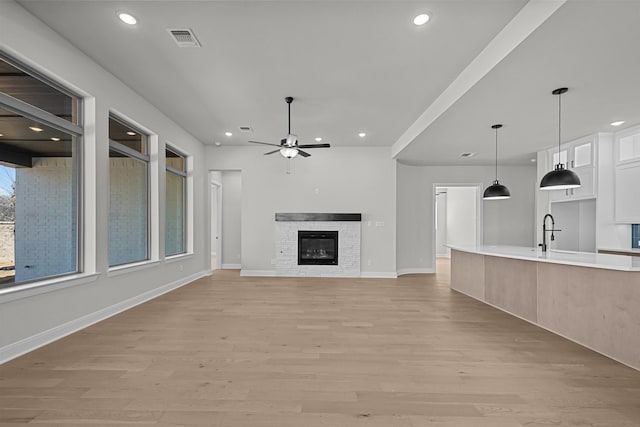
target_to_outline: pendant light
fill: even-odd
[[[500,184],[498,178],[497,170],[498,158],[498,129],[502,127],[502,124],[496,124],[491,126],[492,129],[495,129],[495,140],[496,138],[495,147],[496,152],[495,159],[495,174],[496,178],[492,185],[486,188],[484,192],[483,199],[486,200],[501,200],[510,198],[510,192],[506,186]]]
[[[577,174],[570,170],[566,169],[560,158],[561,144],[561,95],[567,92],[568,88],[558,88],[551,93],[558,96],[558,115],[559,119],[558,128],[558,164],[555,165],[555,169],[547,173],[542,179],[540,183],[540,190],[562,190],[576,188],[581,186],[580,180]]]

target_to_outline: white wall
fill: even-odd
[[[477,189],[474,187],[448,187],[447,194],[446,227],[447,243],[449,244],[465,246],[477,244],[477,214],[476,210],[477,202]]]
[[[397,164],[397,207],[398,217],[397,256],[398,272],[433,271],[434,266],[432,262],[435,240],[433,219],[434,205],[434,184],[462,184],[483,183],[485,188],[494,181],[494,168],[490,166],[412,166]],[[534,246],[535,205],[534,201],[536,174],[535,166],[502,166],[499,170],[501,183],[510,189],[512,197],[506,200],[484,202],[482,211],[484,244]]]
[[[275,212],[330,212],[363,213],[361,252],[362,261],[361,268],[364,275],[381,273],[395,276],[396,190],[395,162],[390,155],[390,148],[355,147],[312,150],[312,158],[295,158],[292,162],[292,174],[286,175],[286,159],[276,154],[264,157],[265,147],[207,147],[207,166],[213,170],[242,170],[242,271],[247,274],[272,274],[275,270]]]
[[[242,176],[240,171],[222,171],[221,175],[222,183],[222,268],[240,268],[241,264],[241,235],[242,193]]]
[[[84,268],[87,273],[96,273],[88,283],[70,287],[54,285],[39,289],[45,293],[28,290],[0,295],[0,325],[12,325],[0,329],[0,359],[24,350],[44,336],[53,337],[61,331],[69,331],[97,312],[108,312],[109,308],[157,291],[208,272],[209,230],[206,220],[206,174],[203,145],[191,135],[117,79],[13,1],[1,1],[0,6],[0,49],[75,91],[85,95],[84,179],[83,203],[85,212],[83,224],[85,253]],[[189,210],[194,230],[192,246],[194,254],[182,258],[177,262],[164,262],[164,213],[158,206],[164,206],[164,155],[160,158],[150,177],[158,184],[159,191],[156,206],[159,240],[155,242],[158,261],[138,270],[119,271],[117,275],[108,272],[108,222],[109,204],[108,117],[111,110],[118,112],[158,135],[158,152],[163,153],[166,142],[194,157],[189,173],[193,180],[193,209]]]

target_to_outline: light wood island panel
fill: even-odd
[[[533,323],[632,367],[640,370],[640,271],[627,271],[532,261],[452,250],[451,260],[451,288]],[[482,280],[473,280],[481,274]]]

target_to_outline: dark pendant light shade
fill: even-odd
[[[558,88],[551,93],[558,96],[559,105],[558,110],[559,121],[558,144],[558,159],[559,163],[555,165],[555,169],[545,174],[540,183],[540,190],[562,190],[576,188],[581,186],[580,180],[577,174],[570,170],[564,168],[564,164],[560,163],[561,137],[561,95],[567,92],[568,88]]]
[[[498,180],[495,180],[492,185],[486,188],[483,195],[483,200],[498,200],[507,199],[511,197],[510,192],[506,186],[500,184]]]
[[[577,188],[581,186],[580,180],[577,174],[570,170],[564,168],[564,164],[557,164],[554,170],[546,174],[542,179],[540,183],[540,190],[559,190]]]
[[[496,138],[496,149],[495,164],[496,178],[491,186],[487,187],[484,192],[483,197],[484,200],[502,200],[511,198],[510,192],[507,187],[499,183],[497,175],[497,164],[498,154],[497,150],[498,142],[497,130],[503,126],[500,124],[495,124],[490,127],[495,130]]]

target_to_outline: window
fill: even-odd
[[[165,209],[166,213],[165,224],[165,254],[168,256],[185,253],[186,251],[186,158],[175,150],[171,148],[167,147],[165,152],[166,154],[166,190]]]
[[[148,136],[135,127],[116,117],[110,115],[109,120],[109,266],[114,266],[142,261],[149,259],[149,169]]]
[[[79,198],[80,192],[80,155],[83,131],[79,114],[80,99],[52,82],[5,57],[0,54],[0,288],[81,271]]]

